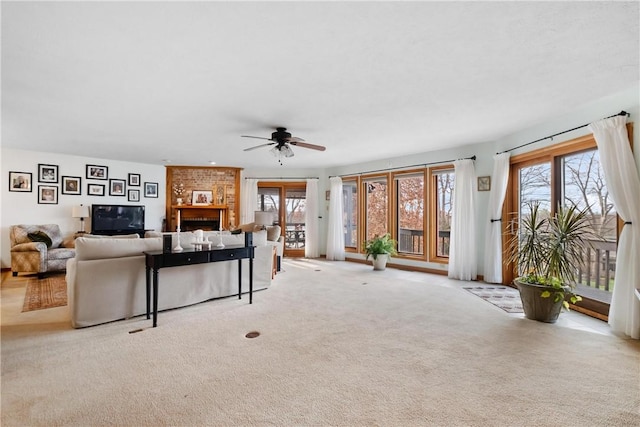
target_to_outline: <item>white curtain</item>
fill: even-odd
[[[620,235],[616,255],[616,268],[613,294],[609,313],[608,322],[614,332],[623,333],[635,339],[640,339],[640,302],[635,294],[635,289],[640,287],[640,180],[628,139],[626,125],[626,116],[617,116],[590,124],[589,129],[593,132],[598,148],[608,190],[616,210],[625,223]]]
[[[305,257],[310,258],[315,258],[319,257],[319,244],[318,217],[319,213],[318,204],[318,179],[308,179],[306,187],[305,212]]]
[[[484,254],[484,281],[490,283],[502,283],[502,210],[507,188],[509,173],[509,165],[510,153],[501,153],[494,156],[494,161],[493,170],[491,178],[491,188],[489,196],[487,226],[486,230]]]
[[[258,210],[258,180],[251,178],[243,178],[241,182],[240,204],[241,208],[239,225],[254,222],[255,211]]]
[[[330,195],[329,212],[326,255],[327,260],[334,260],[341,261],[345,260],[344,237],[343,212],[343,192],[342,179],[339,177],[332,177],[330,180]]]
[[[475,215],[476,176],[473,160],[468,159],[454,161],[455,181],[453,193],[453,208],[451,226],[448,277],[463,280],[475,280],[477,276],[477,259]]]

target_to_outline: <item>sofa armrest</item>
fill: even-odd
[[[46,244],[42,242],[30,242],[26,243],[21,243],[16,245],[11,248],[11,252],[31,252],[35,251],[42,252],[46,252],[47,248]]]

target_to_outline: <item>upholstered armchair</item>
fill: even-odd
[[[73,239],[69,242],[64,242],[59,226],[55,224],[35,225],[21,225],[10,226],[11,266],[13,276],[17,276],[19,272],[38,272],[38,277],[42,278],[45,272],[66,270],[66,261],[76,255],[73,246]]]

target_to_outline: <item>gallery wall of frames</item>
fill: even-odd
[[[73,206],[99,204],[130,205],[145,205],[145,226],[150,229],[162,230],[165,213],[165,197],[166,173],[164,165],[154,165],[59,154],[2,148],[0,157],[2,178],[0,228],[0,236],[2,268],[10,267],[9,226],[16,224],[58,224],[64,234],[74,233],[80,230],[80,220],[71,216]],[[91,228],[90,217],[84,223],[88,232]]]

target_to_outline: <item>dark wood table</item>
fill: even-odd
[[[158,295],[158,270],[162,268],[191,265],[214,262],[238,260],[238,298],[241,299],[242,289],[242,259],[249,259],[249,303],[252,304],[253,281],[253,263],[255,246],[232,245],[221,248],[215,248],[199,250],[193,249],[188,249],[178,252],[148,251],[144,252],[146,260],[146,303],[147,307],[146,314],[149,320],[151,312],[151,289],[153,286],[153,327],[157,327]]]

